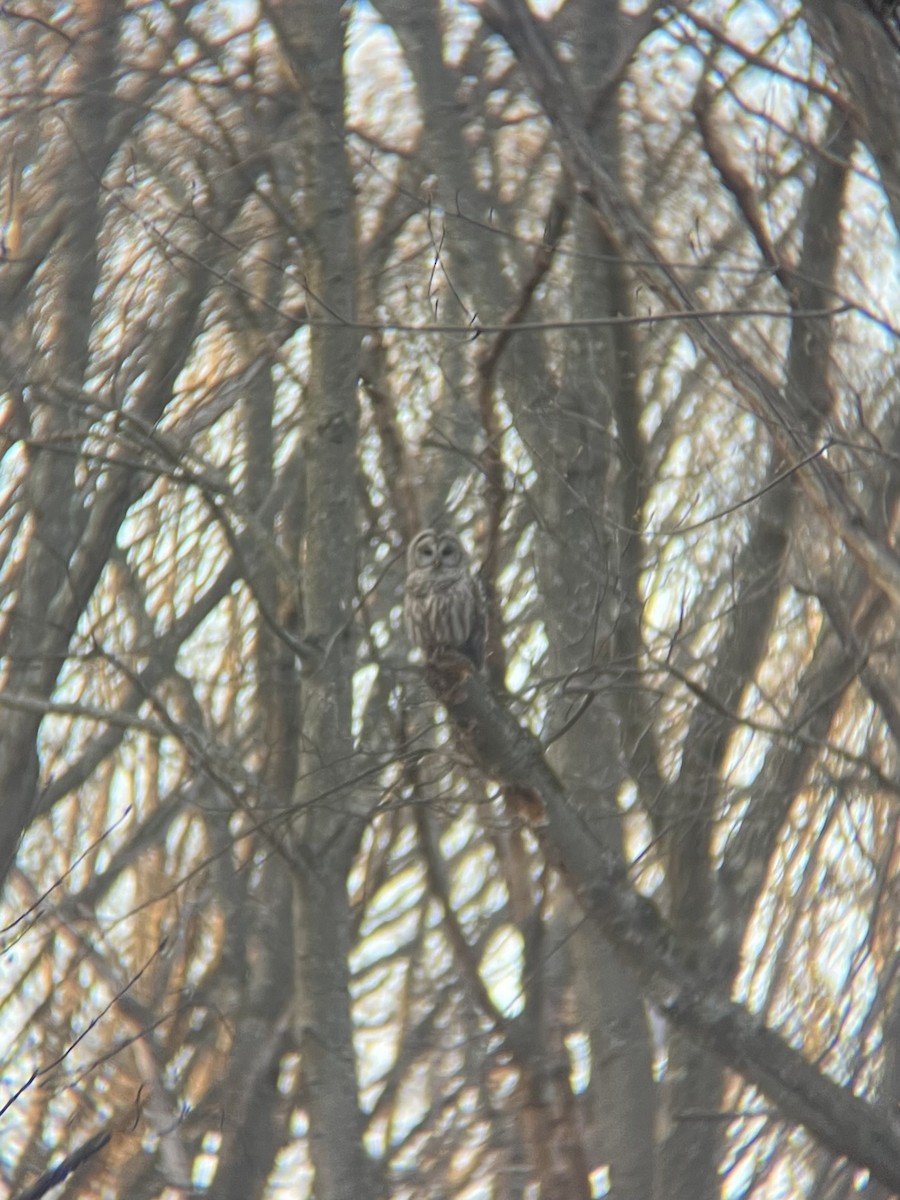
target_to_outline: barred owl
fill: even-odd
[[[407,628],[411,641],[430,657],[442,651],[450,650],[462,653],[480,670],[483,662],[486,631],[485,601],[481,583],[470,573],[467,554],[455,534],[426,529],[417,534],[408,547],[404,611]]]

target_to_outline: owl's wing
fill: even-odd
[[[426,589],[421,581],[415,573],[410,573],[406,581],[403,609],[404,620],[408,636],[413,645],[421,647],[425,644],[426,632],[423,626],[422,614]]]
[[[487,625],[487,605],[485,592],[480,576],[469,576],[470,582],[472,606],[472,615],[469,635],[465,643],[460,649],[469,658],[479,670],[483,667],[486,641]]]

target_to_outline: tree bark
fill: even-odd
[[[376,1194],[373,1169],[363,1144],[364,1120],[359,1106],[350,991],[351,922],[346,878],[362,825],[348,781],[352,773],[351,699],[354,662],[353,601],[356,592],[358,373],[359,333],[350,326],[356,311],[356,225],[344,122],[345,99],[344,70],[346,13],[330,0],[281,5],[278,11],[281,44],[298,82],[301,185],[305,203],[302,215],[303,264],[311,324],[309,338],[310,369],[301,426],[306,464],[305,529],[302,570],[304,637],[314,652],[301,686],[299,775],[294,800],[298,815],[292,837],[296,1003],[295,1028],[310,1119],[310,1152],[315,1172],[315,1191],[320,1200],[343,1200]]]

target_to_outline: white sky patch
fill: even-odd
[[[524,948],[521,933],[508,924],[492,935],[488,941],[482,960],[480,972],[493,1002],[501,1013],[508,1016],[520,1015],[524,1007],[524,996],[522,986],[523,954]]]

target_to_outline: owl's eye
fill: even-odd
[[[448,559],[454,556],[455,552],[455,547],[450,543],[445,543],[441,549],[441,555],[443,559]]]

